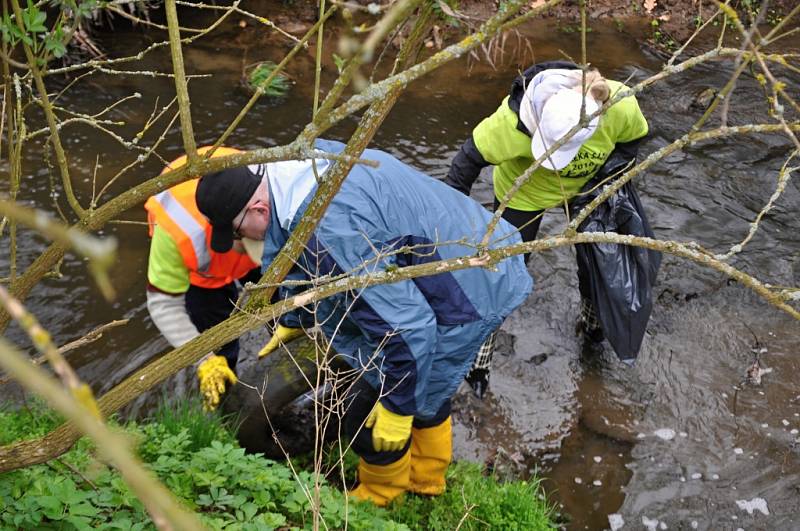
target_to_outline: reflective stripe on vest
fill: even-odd
[[[242,278],[259,265],[245,254],[241,254],[233,250],[223,253],[214,253],[210,248],[211,226],[199,210],[195,201],[195,194],[199,179],[195,178],[184,182],[149,198],[145,204],[151,236],[156,223],[168,233],[175,243],[189,273],[191,285],[210,289],[219,288],[231,282]],[[236,149],[222,147],[215,151],[214,156],[219,156],[239,153]],[[181,166],[187,158],[183,156],[170,164],[162,173]],[[201,154],[210,148],[206,147],[197,150]]]
[[[155,198],[161,205],[165,212],[187,237],[191,241],[196,261],[196,270],[204,274],[208,271],[211,261],[211,256],[206,241],[206,227],[201,226],[183,206],[179,201],[174,198],[169,189],[156,195]]]

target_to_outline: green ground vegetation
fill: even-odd
[[[407,496],[390,507],[391,519],[406,524],[410,529],[443,531],[457,529],[466,530],[542,530],[555,528],[551,519],[553,512],[547,507],[538,481],[498,481],[495,477],[485,475],[480,465],[467,462],[457,462],[450,467],[447,474],[448,487],[446,492],[440,497]]]
[[[196,512],[209,529],[242,530],[311,529],[312,513],[305,491],[314,482],[312,472],[294,469],[256,454],[248,454],[235,442],[231,420],[203,413],[197,401],[186,401],[175,407],[161,406],[148,421],[120,426],[143,461],[188,508]],[[84,530],[93,529],[155,529],[143,506],[115,470],[97,458],[90,442],[82,438],[70,452],[48,463],[0,475],[0,529]],[[323,479],[321,483],[321,516],[327,529],[381,530],[426,529],[465,529],[548,529],[553,526],[536,482],[499,482],[483,475],[478,465],[459,463],[448,471],[449,491],[438,499],[409,495],[384,510],[365,504],[347,504],[343,492]],[[41,405],[20,408],[0,407],[0,444],[44,434],[61,420]]]

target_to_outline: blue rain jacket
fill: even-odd
[[[431,417],[455,391],[470,368],[481,344],[530,293],[534,282],[526,270],[521,254],[502,261],[494,269],[472,268],[341,293],[315,303],[314,308],[300,308],[281,317],[281,324],[292,327],[319,325],[337,353],[355,368],[362,369],[367,382],[382,393],[381,403],[394,413],[422,418]],[[300,280],[348,272],[355,275],[446,259],[473,256],[492,215],[474,200],[379,150],[365,150],[363,158],[379,162],[379,168],[356,165],[345,180],[287,279]],[[293,189],[308,190],[290,219],[279,219],[288,210],[275,204],[275,197],[285,196],[289,185],[270,174],[271,222],[266,235],[262,266],[264,270],[272,263],[303,215],[316,189],[315,180],[304,186],[292,184]],[[492,248],[521,241],[514,227],[502,220],[494,231]],[[328,152],[341,153],[344,144],[318,140],[316,148]],[[281,288],[277,294],[282,298],[297,295],[299,288]]]

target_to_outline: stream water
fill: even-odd
[[[462,389],[455,401],[455,457],[490,462],[498,472],[540,474],[568,529],[604,529],[625,522],[625,529],[800,529],[800,407],[798,323],[717,272],[665,255],[656,291],[656,303],[639,359],[632,369],[615,362],[608,346],[604,358],[588,364],[579,360],[580,344],[574,333],[578,299],[573,249],[559,249],[534,255],[528,267],[537,282],[532,296],[506,323],[488,397],[481,403]],[[697,241],[718,253],[745,237],[749,224],[770,196],[791,146],[785,136],[761,136],[701,143],[665,158],[638,180],[638,188],[658,237]],[[110,225],[100,234],[116,236],[121,244],[113,279],[119,297],[109,304],[101,298],[81,260],[69,255],[61,266],[62,278],[42,281],[26,302],[61,344],[113,319],[131,320],[91,346],[71,353],[69,360],[101,394],[167,348],[147,315],[144,291],[148,244],[145,226]],[[532,61],[512,39],[507,45],[508,60],[494,68],[464,58],[414,83],[399,101],[372,144],[441,179],[451,159],[477,122],[495,110],[516,72]],[[240,27],[237,18],[184,51],[189,73],[210,75],[191,81],[193,128],[200,144],[215,139],[248,99],[239,85],[243,65],[259,60],[281,58],[287,42],[252,26]],[[731,263],[774,285],[800,285],[800,238],[796,214],[800,193],[795,179],[763,221],[756,237]],[[650,153],[682,135],[703,112],[689,104],[706,87],[722,87],[732,72],[731,62],[716,62],[668,79],[640,95],[639,102],[652,128],[642,153]],[[111,118],[124,123],[119,134],[129,138],[142,129],[158,98],[163,106],[175,91],[169,78],[107,75],[82,79],[62,97],[62,105],[91,114],[132,93],[143,95],[109,112]],[[283,102],[259,102],[228,143],[245,149],[289,142],[309,119],[313,85],[313,53],[301,53],[287,69],[295,84]],[[111,139],[80,124],[63,130],[75,186],[84,206],[91,196],[96,158],[98,187],[136,156]],[[637,81],[659,71],[663,60],[645,51],[624,27],[596,25],[588,36],[589,59],[609,78]],[[579,35],[553,23],[535,23],[520,29],[538,60],[580,55]],[[40,142],[26,153],[21,199],[51,211],[49,174]],[[756,81],[746,74],[731,99],[730,123],[765,121],[765,105]],[[97,38],[111,57],[134,54],[151,35],[122,26]],[[151,160],[112,186],[113,194],[160,172],[161,164]],[[47,245],[40,237],[22,232],[18,261],[26,266]],[[171,63],[163,48],[124,68],[165,71]],[[757,354],[769,370],[759,385],[744,384],[744,375]],[[180,132],[174,126],[159,152],[169,161],[181,154]],[[492,200],[490,178],[485,174],[472,193],[487,206]],[[564,227],[564,214],[547,214],[541,232],[550,235]],[[342,140],[355,123],[352,119],[326,135]],[[14,385],[0,386],[0,396],[13,398],[20,392]],[[144,210],[138,207],[121,217],[143,222]],[[0,248],[0,269],[8,271],[9,251]],[[6,336],[25,345],[20,330],[12,326]],[[786,78],[796,97],[800,77]],[[327,64],[326,82],[336,70]]]

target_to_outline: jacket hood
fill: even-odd
[[[509,94],[508,105],[518,118],[517,125],[517,129],[529,136],[533,135],[519,118],[521,101],[525,93],[526,88],[535,75],[545,70],[552,69],[565,69],[572,70],[579,69],[579,66],[569,61],[548,61],[546,62],[538,63],[530,67],[520,75],[516,77],[512,83],[511,89]]]

